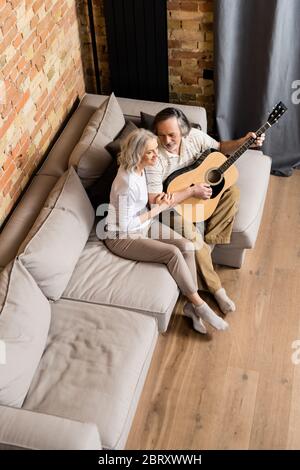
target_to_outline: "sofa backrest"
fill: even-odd
[[[17,252],[20,245],[29,232],[50,192],[59,178],[67,169],[70,155],[81,136],[84,129],[90,118],[95,111],[106,99],[107,95],[98,95],[86,94],[81,101],[78,107],[74,113],[37,174],[8,221],[0,235],[0,268],[5,266],[13,259]],[[155,114],[171,104],[137,100],[125,98],[118,98],[121,107],[125,117],[137,123],[140,121],[140,111],[151,114]],[[204,132],[207,128],[206,113],[205,109],[200,107],[172,104],[172,106],[182,109],[191,121],[199,123]]]
[[[83,98],[79,106],[71,118],[65,129],[38,173],[40,175],[61,176],[68,167],[69,158],[71,153],[79,139],[90,118],[97,108],[107,99],[108,95],[98,95],[86,94]],[[123,112],[126,118],[133,121],[137,124],[140,122],[140,111],[150,114],[155,114],[171,104],[129,99],[130,98],[117,98]],[[200,124],[203,131],[206,132],[207,128],[206,113],[205,109],[200,107],[172,104],[172,106],[182,109],[182,110],[192,122]]]

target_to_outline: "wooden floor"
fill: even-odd
[[[182,299],[178,303],[167,332],[160,336],[127,444],[128,449],[300,449],[300,172],[296,171],[291,178],[271,177],[270,185],[259,235],[255,248],[247,254],[245,263],[240,270],[219,267],[218,271],[227,290],[236,301],[237,311],[227,316],[231,328],[226,332],[210,331],[209,335],[203,336],[193,331],[190,320],[182,316]],[[291,345],[299,339],[298,356]],[[292,357],[294,352],[299,365],[293,364]]]

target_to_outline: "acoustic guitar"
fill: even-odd
[[[185,218],[194,222],[200,222],[209,218],[215,210],[222,195],[225,191],[237,181],[238,177],[238,170],[234,164],[237,160],[254,142],[256,138],[260,136],[277,121],[288,108],[280,101],[273,109],[265,123],[255,133],[256,137],[251,137],[231,155],[227,157],[221,153],[210,148],[201,154],[200,153],[195,155],[196,160],[190,165],[174,172],[164,181],[164,191],[171,193],[184,190],[188,187],[201,183],[206,183],[210,185],[212,189],[212,194],[210,199],[204,200],[193,197],[187,199],[176,205],[175,209]]]

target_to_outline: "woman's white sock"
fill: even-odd
[[[201,318],[197,316],[194,309],[194,305],[192,303],[188,302],[189,303],[186,303],[183,309],[183,311],[184,315],[192,319],[194,329],[200,333],[205,334],[207,333],[207,330]]]
[[[203,304],[195,306],[194,307],[195,312],[197,316],[202,318],[202,320],[206,321],[212,325],[212,326],[218,330],[225,330],[229,327],[228,323],[221,318],[210,308],[208,304],[204,302]]]
[[[214,296],[220,308],[224,314],[226,314],[230,312],[234,312],[236,308],[234,303],[228,296],[224,288],[221,288],[215,292]]]

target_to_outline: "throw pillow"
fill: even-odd
[[[125,139],[133,130],[138,129],[136,125],[130,121],[126,121],[126,124],[122,130],[115,139],[106,146],[106,148],[110,153],[114,159],[111,164],[100,178],[91,186],[87,189],[87,193],[90,199],[91,203],[95,210],[96,210],[99,205],[105,203],[109,203],[110,197],[110,192],[112,184],[116,176],[118,170],[117,157],[120,152],[122,143]]]
[[[112,184],[116,176],[118,171],[118,167],[117,160],[114,160],[109,167],[105,172],[91,187],[87,188],[87,193],[94,209],[96,210],[99,205],[105,203],[109,203],[110,199],[110,193]]]
[[[19,259],[15,259],[2,272],[0,276],[0,337],[3,347],[0,368],[0,405],[16,407],[21,407],[25,398],[45,347],[50,323],[50,304]]]
[[[111,162],[111,157],[105,146],[113,140],[121,131],[125,124],[123,113],[117,100],[113,92],[109,98],[105,100],[92,116],[89,121],[79,141],[72,152],[69,161],[69,167],[74,166],[85,187],[90,186],[94,181],[100,177]]]
[[[107,149],[113,158],[117,158],[117,157],[120,152],[122,143],[130,133],[136,129],[137,129],[137,126],[131,121],[126,121],[126,123],[124,127],[114,140],[108,144],[107,144],[105,148]]]
[[[147,113],[142,112],[140,113],[141,119],[141,127],[142,127],[148,130],[153,131],[153,125],[155,117],[155,116],[147,114]],[[201,130],[201,125],[196,123],[191,123],[191,126],[200,130]]]
[[[51,192],[43,208],[28,235],[19,250],[19,257],[48,299],[56,300],[60,298],[67,285],[87,240],[95,218],[94,211],[79,178],[74,169],[70,168],[59,180]]]

